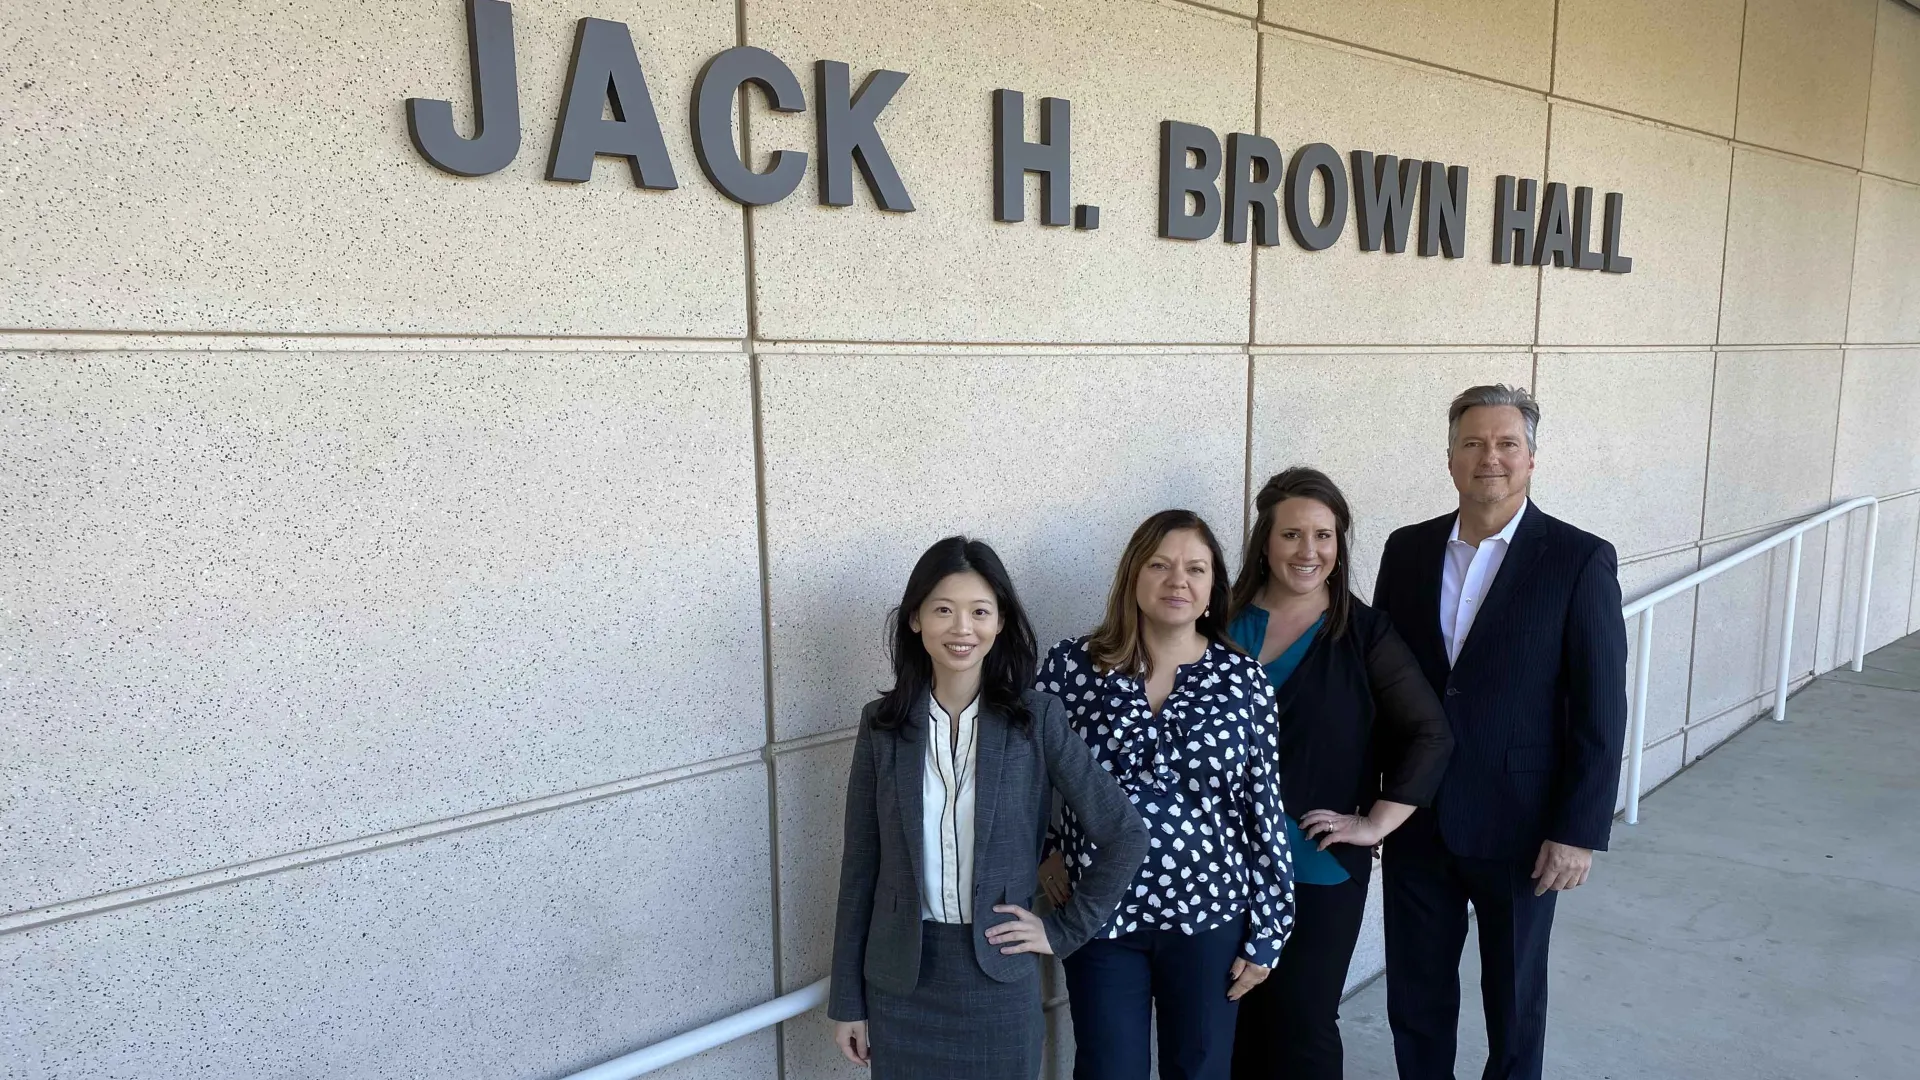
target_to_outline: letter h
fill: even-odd
[[[1035,144],[1024,140],[1024,95],[1016,91],[997,88],[994,92],[994,136],[995,220],[1003,222],[1021,222],[1025,216],[1025,173],[1033,172],[1041,175],[1042,223],[1053,227],[1071,224],[1070,194],[1071,121],[1069,100],[1050,97],[1041,98],[1041,140]]]

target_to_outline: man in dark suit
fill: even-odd
[[[1548,944],[1556,894],[1584,883],[1595,851],[1606,848],[1614,809],[1627,710],[1624,689],[1626,646],[1615,552],[1608,542],[1548,516],[1527,500],[1540,410],[1526,389],[1479,385],[1460,394],[1449,408],[1449,467],[1459,495],[1459,511],[1393,532],[1384,551],[1372,604],[1390,617],[1444,704],[1456,745],[1436,799],[1386,840],[1383,863],[1389,1013],[1400,1080],[1452,1080],[1460,998],[1459,966],[1470,903],[1477,914],[1489,1053],[1483,1080],[1536,1080],[1542,1075],[1546,1021]]]

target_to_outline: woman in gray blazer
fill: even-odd
[[[862,711],[850,768],[829,1012],[838,1046],[851,1061],[871,1066],[876,1080],[1033,1080],[1040,1070],[1044,1028],[1037,954],[1068,955],[1106,923],[1148,851],[1144,824],[1131,803],[1071,729],[1058,699],[1031,690],[1037,661],[1034,636],[999,558],[987,544],[955,535],[936,543],[918,561],[890,621],[895,686]],[[1041,847],[1056,789],[1098,850],[1088,854],[1071,901],[1044,919],[1032,913]]]

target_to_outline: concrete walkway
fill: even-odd
[[[1643,801],[1640,826],[1615,825],[1611,851],[1600,856],[1587,886],[1560,901],[1554,934],[1547,1077],[1591,1080],[1678,1078],[1709,1080],[1879,1080],[1920,1076],[1920,634],[1872,654],[1863,674],[1844,670],[1822,677],[1792,699],[1787,724],[1758,721]],[[1376,980],[1343,1007],[1348,1078],[1393,1080],[1384,980]],[[1486,1057],[1475,942],[1469,941],[1463,969],[1463,1009],[1457,1077],[1477,1077]]]

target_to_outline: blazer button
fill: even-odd
[[[1450,686],[1446,690],[1446,695],[1450,697],[1453,696],[1458,696],[1460,692],[1457,688]]]

